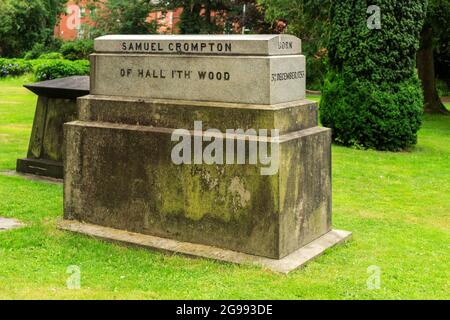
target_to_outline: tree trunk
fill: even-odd
[[[435,71],[434,60],[433,43],[432,41],[433,31],[431,27],[425,26],[421,33],[421,47],[417,54],[417,65],[420,81],[421,79],[425,102],[424,111],[427,113],[434,113],[449,114],[449,112],[442,103],[439,97],[436,87]]]

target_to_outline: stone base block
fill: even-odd
[[[127,244],[160,251],[184,255],[192,257],[196,257],[212,259],[231,263],[257,265],[278,273],[286,274],[299,268],[320,255],[330,248],[351,239],[351,232],[338,230],[333,230],[287,256],[281,259],[271,259],[219,248],[205,245],[182,242],[176,240],[163,238],[104,227],[96,225],[80,223],[76,221],[63,220],[58,223],[59,229],[86,235],[105,240]]]
[[[273,259],[282,259],[331,231],[331,130],[317,126],[317,109],[315,103],[300,101],[274,106],[177,102],[172,100],[111,99],[106,97],[87,96],[79,100],[80,120],[65,124],[64,218],[111,228],[180,241],[201,244]],[[214,134],[222,137],[218,143],[225,149],[217,152],[233,160],[213,162],[196,161],[193,156],[196,147],[201,152],[210,148],[211,139],[203,140],[210,129],[215,129]],[[236,134],[236,138],[220,135],[228,129],[279,129],[281,134],[273,139],[257,135],[251,137],[243,133]],[[172,135],[176,129],[182,129],[189,146],[183,152],[191,162],[175,162],[172,157],[174,149],[179,143]],[[269,165],[250,161],[250,143],[254,144],[260,152],[266,143],[266,151],[270,151],[272,160]],[[245,145],[245,151],[240,153],[244,161],[238,162],[235,156],[238,142]],[[192,130],[193,121],[203,121],[202,129]],[[251,152],[253,157],[259,152]]]
[[[63,179],[63,166],[62,162],[40,159],[24,158],[22,159],[17,159],[16,170],[21,173],[31,174],[48,177],[59,179]]]
[[[150,235],[215,246],[270,258],[281,259],[331,230],[331,176],[330,147],[331,135],[328,129],[316,127],[284,135],[279,138],[279,171],[271,176],[261,175],[261,165],[240,165],[174,164],[171,158],[171,152],[176,142],[171,141],[171,129],[92,122],[79,122],[66,123],[66,136],[67,140],[64,187],[64,218]]]

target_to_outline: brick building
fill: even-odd
[[[90,17],[91,13],[86,4],[88,0],[77,1],[69,0],[66,5],[66,12],[61,15],[60,23],[55,27],[54,32],[55,36],[64,40],[73,40],[86,37],[85,33],[86,28],[82,26],[92,24]],[[179,18],[182,12],[182,7],[173,11],[168,11],[164,13],[161,11],[150,12],[148,19],[150,21],[158,20],[160,33],[176,33],[176,26],[179,20]]]

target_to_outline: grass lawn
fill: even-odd
[[[302,269],[287,276],[279,275],[251,266],[239,266],[211,261],[157,253],[140,249],[128,248],[56,230],[56,220],[62,216],[62,186],[27,180],[21,177],[0,175],[0,216],[16,218],[26,223],[25,228],[0,233],[0,299],[82,298],[205,299],[450,299],[450,116],[425,116],[417,147],[410,152],[394,153],[356,150],[333,146],[333,211],[334,227],[351,231],[355,234],[351,242],[331,250]],[[17,157],[25,157],[35,108],[36,97],[21,86],[27,78],[0,80],[0,170],[14,170]],[[81,290],[66,289],[67,268],[73,264],[81,268]],[[369,276],[368,267],[373,265],[381,267],[381,287],[377,290],[369,290],[366,283]]]

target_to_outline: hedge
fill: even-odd
[[[419,42],[419,36],[425,16],[427,0],[379,0],[375,1],[355,0],[334,1],[331,10],[331,32],[329,47],[329,60],[330,70],[325,80],[320,108],[320,114],[322,125],[332,128],[334,141],[349,146],[396,151],[408,148],[417,143],[417,132],[420,128],[423,105],[422,90],[415,69],[415,57]],[[381,14],[381,29],[368,28],[368,7],[373,4],[379,6]]]
[[[63,43],[59,51],[65,59],[72,60],[81,60],[88,59],[89,55],[94,52],[94,40],[76,40],[74,41],[70,41]]]
[[[47,60],[59,60],[64,59],[63,55],[61,53],[57,52],[51,52],[49,53],[45,53],[41,55],[40,55],[38,59]]]
[[[54,79],[71,76],[80,75],[89,75],[89,62],[86,60],[71,61],[65,60],[48,60],[48,61],[39,65],[36,69],[34,73],[36,80],[41,81]]]
[[[45,59],[26,60],[24,59],[8,59],[0,58],[0,77],[15,76],[19,76],[28,73],[33,73],[36,81],[41,81],[77,75],[89,75],[90,67],[89,61],[83,60],[72,61],[61,59],[48,59],[55,56],[53,55],[42,55]]]
[[[32,71],[32,65],[30,62],[20,59],[4,59],[0,58],[0,77],[15,76],[24,75],[22,74],[28,73]]]

